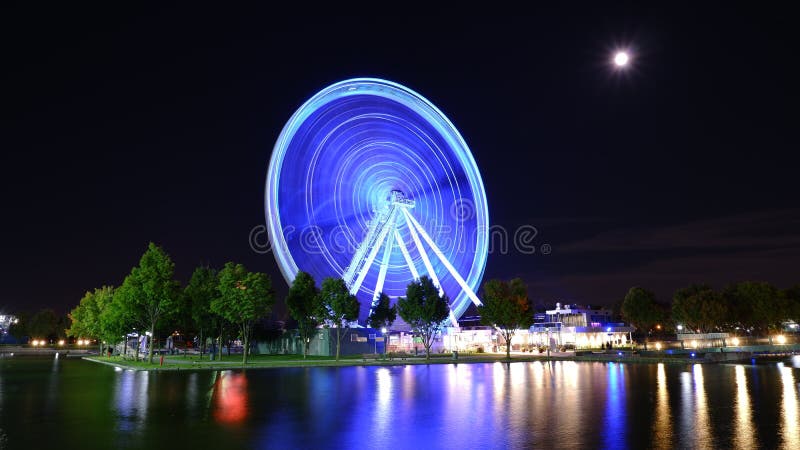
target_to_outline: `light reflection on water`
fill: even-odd
[[[710,423],[703,368],[703,364],[694,364],[693,369],[694,382],[696,434],[695,439],[695,446],[701,448],[714,448],[714,439]]]
[[[144,371],[137,371],[125,370],[116,372],[117,377],[114,394],[115,411],[118,418],[117,427],[119,431],[127,432],[142,431],[148,413],[148,385],[150,376],[150,372]]]
[[[217,422],[228,425],[241,423],[246,419],[248,412],[248,406],[247,376],[244,372],[223,371],[220,375],[216,382],[213,396],[214,400],[214,417]]]
[[[657,385],[656,401],[655,416],[653,424],[653,440],[655,448],[666,449],[673,447],[672,441],[673,437],[672,428],[672,420],[670,408],[665,367],[663,363],[657,364],[657,377],[656,381]]]
[[[553,362],[421,365],[381,367],[308,368],[210,372],[168,373],[123,371],[65,359],[38,363],[20,371],[0,361],[0,427],[10,447],[37,448],[163,448],[220,446],[234,448],[392,448],[401,445],[410,448],[677,448],[800,448],[800,399],[798,395],[798,369],[787,365],[692,365]],[[25,433],[21,431],[43,426],[53,433]]]
[[[751,449],[756,448],[756,443],[755,428],[752,421],[752,409],[745,371],[745,367],[741,365],[735,366],[736,388],[736,414],[734,434],[734,444],[736,448],[743,449]]]
[[[800,448],[800,421],[798,411],[798,396],[797,392],[798,388],[796,380],[793,373],[793,369],[779,364],[778,368],[781,372],[781,379],[783,388],[782,397],[783,395],[782,410],[781,408],[783,419],[781,433],[783,440],[783,447],[789,449],[795,449]]]
[[[625,434],[624,430],[626,422],[626,415],[625,400],[626,390],[624,384],[624,368],[623,364],[608,363],[608,375],[606,407],[606,411],[604,425],[604,443],[605,448],[625,448]]]

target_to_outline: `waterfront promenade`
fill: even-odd
[[[747,362],[791,354],[800,354],[800,344],[787,345],[759,346],[731,348],[707,348],[702,350],[633,352],[629,350],[585,352],[551,352],[549,356],[545,353],[514,353],[509,360],[502,354],[486,353],[458,354],[446,353],[431,355],[431,360],[426,360],[424,355],[353,355],[343,356],[338,362],[332,357],[310,356],[304,360],[301,355],[252,355],[245,367],[241,364],[241,356],[236,354],[223,356],[222,360],[209,360],[207,355],[203,359],[198,355],[165,355],[162,363],[160,355],[154,355],[153,364],[149,364],[145,361],[136,361],[118,356],[87,356],[83,359],[126,369],[141,370],[178,371],[183,370],[217,370],[241,368],[260,369],[292,367],[389,366],[415,364],[460,364],[497,362],[574,361],[636,363],[644,363],[705,364]]]

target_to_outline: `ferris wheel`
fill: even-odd
[[[453,326],[471,303],[481,304],[475,293],[481,281],[488,253],[488,208],[481,176],[467,145],[455,127],[440,110],[419,94],[397,83],[374,78],[356,78],[330,85],[307,100],[286,123],[275,145],[270,161],[266,185],[265,210],[268,232],[274,255],[285,279],[291,284],[299,269],[308,272],[319,282],[326,277],[342,278],[363,304],[373,305],[381,292],[393,299],[404,296],[407,285],[425,274],[449,297]],[[362,320],[369,311],[362,307]]]

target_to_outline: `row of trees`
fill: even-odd
[[[318,327],[334,328],[336,332],[336,358],[339,359],[342,336],[346,334],[350,323],[358,318],[359,304],[357,298],[351,294],[343,280],[335,278],[327,278],[323,280],[321,288],[317,288],[315,281],[311,275],[301,271],[297,275],[289,291],[287,305],[290,315],[297,322],[299,334],[304,344],[304,358],[308,353],[310,341]],[[424,347],[428,360],[433,342],[450,315],[449,298],[440,291],[429,277],[425,276],[408,284],[405,297],[400,298],[393,307],[388,296],[380,293],[377,301],[368,318],[368,325],[375,329],[391,326],[399,315],[420,339]],[[529,327],[533,321],[532,309],[527,298],[527,287],[519,278],[510,281],[492,280],[484,285],[483,305],[479,307],[483,323],[498,327],[508,344],[517,329]],[[510,345],[506,345],[508,355],[510,358]]]
[[[274,295],[269,277],[262,273],[250,272],[242,265],[229,262],[220,270],[203,266],[194,271],[187,286],[183,290],[174,277],[174,264],[169,256],[160,246],[150,243],[144,254],[119,287],[105,286],[87,292],[70,314],[71,325],[67,332],[69,336],[97,338],[102,343],[113,344],[132,330],[148,331],[151,343],[155,342],[160,331],[177,328],[197,334],[203,353],[206,337],[215,337],[221,355],[223,335],[230,334],[243,340],[243,360],[246,364],[255,323],[269,314],[274,302]],[[303,341],[304,357],[308,354],[310,341],[317,329],[323,327],[335,330],[336,360],[340,357],[341,343],[353,322],[358,321],[360,306],[357,297],[351,294],[345,282],[338,278],[325,278],[319,288],[310,274],[300,271],[289,290],[286,302],[291,317],[297,322],[298,334]],[[388,296],[381,293],[368,318],[368,325],[376,329],[391,326],[399,315],[421,340],[428,358],[435,338],[450,315],[449,300],[426,275],[408,285],[405,296],[393,306]],[[516,329],[529,327],[533,320],[532,310],[527,297],[527,287],[520,279],[510,281],[492,280],[483,285],[483,304],[479,309],[483,322],[497,327],[509,343]],[[150,344],[147,361],[152,363],[154,346]],[[134,349],[138,360],[138,344]]]
[[[646,335],[657,325],[671,328],[679,325],[695,332],[723,332],[741,329],[753,332],[770,334],[779,329],[784,322],[791,320],[800,321],[800,286],[782,290],[776,288],[768,283],[747,281],[730,285],[719,291],[703,284],[697,284],[679,289],[674,293],[671,305],[659,303],[654,293],[641,287],[632,287],[622,301],[621,311],[624,318]]]
[[[71,325],[67,333],[71,336],[96,337],[100,342],[115,343],[132,330],[149,331],[151,344],[148,348],[148,362],[152,363],[154,346],[158,332],[173,326],[199,333],[201,345],[205,345],[204,336],[216,336],[221,354],[223,336],[230,332],[243,341],[243,363],[247,362],[254,323],[268,315],[274,302],[274,295],[269,277],[262,273],[248,271],[243,265],[229,262],[219,271],[209,267],[200,267],[195,270],[188,285],[184,290],[174,278],[174,264],[169,255],[160,247],[151,242],[137,265],[118,287],[105,286],[86,293],[70,314]],[[138,344],[135,349],[137,359],[139,348]]]
[[[21,341],[26,337],[30,337],[43,338],[51,342],[57,340],[66,338],[66,329],[68,325],[68,316],[56,313],[53,309],[45,308],[31,314],[23,312],[16,315],[16,323],[11,324],[8,331],[16,340]]]
[[[342,279],[329,277],[324,279],[320,288],[316,287],[316,282],[309,273],[300,271],[296,276],[289,290],[286,301],[287,307],[290,315],[297,323],[298,333],[303,342],[303,356],[307,357],[311,339],[319,327],[334,329],[336,333],[336,359],[339,360],[342,340],[349,330],[351,323],[358,320],[360,309],[360,304],[356,296],[351,294],[346,284]],[[369,319],[370,325],[376,328],[384,326],[390,326],[396,319],[396,310],[390,303],[388,296],[380,294],[378,304],[371,312]]]

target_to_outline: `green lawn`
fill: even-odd
[[[494,362],[507,361],[504,354],[467,354],[459,353],[458,360],[454,361],[451,353],[431,354],[431,359],[427,362],[424,356],[405,355],[405,357],[395,356],[391,359],[381,357],[364,360],[361,355],[342,356],[338,362],[331,356],[309,356],[305,359],[300,355],[251,355],[245,368],[312,367],[323,367],[377,365],[433,364]],[[117,356],[108,357],[102,356],[94,356],[84,357],[87,359],[120,367],[137,370],[215,370],[242,367],[241,355],[223,355],[222,360],[209,360],[207,354],[202,358],[198,355],[165,355],[164,364],[160,366],[160,356],[154,355],[153,364],[142,361],[135,361]],[[555,361],[564,360],[606,362],[610,361],[647,363],[662,362],[684,363],[690,360],[683,358],[646,357],[627,355],[619,357],[615,354],[576,355],[553,355],[549,358],[543,354],[514,354],[510,360],[514,362],[551,360]],[[704,362],[701,358],[690,362]]]
[[[327,366],[352,366],[368,364],[376,365],[413,364],[427,363],[423,354],[417,356],[409,355],[392,355],[391,359],[380,354],[377,358],[369,358],[365,361],[362,355],[351,355],[341,356],[339,362],[332,356],[309,356],[304,359],[302,355],[252,355],[248,357],[246,368],[292,367]],[[160,355],[154,355],[153,363],[149,364],[145,361],[137,361],[119,356],[89,356],[84,359],[136,370],[186,370],[235,368],[242,367],[242,355],[233,355],[223,355],[221,360],[209,360],[208,354],[201,357],[197,355],[164,355],[164,365],[160,365]],[[482,354],[471,356],[460,354],[459,362],[490,362],[504,359],[504,355],[492,355]],[[432,354],[430,363],[452,363],[450,352],[445,354]]]

